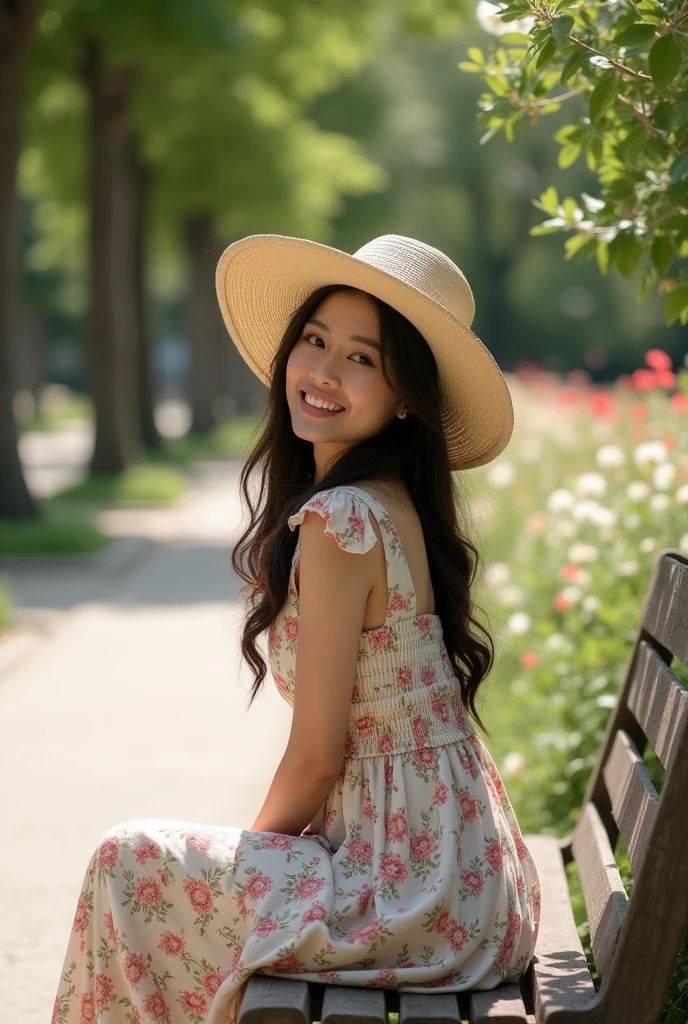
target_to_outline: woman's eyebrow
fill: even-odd
[[[375,350],[379,351],[380,347],[379,342],[373,339],[357,335],[351,335],[351,339],[367,345]],[[307,324],[313,324],[329,332],[330,328],[325,323],[314,318],[307,320]]]

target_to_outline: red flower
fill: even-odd
[[[529,651],[525,651],[521,656],[519,660],[522,667],[527,668],[535,668],[539,663],[539,657],[535,652]],[[558,594],[554,603],[557,610],[568,610],[571,606],[567,599]]]
[[[80,1009],[80,1013],[79,1020],[80,1024],[94,1024],[95,1020],[95,1006],[93,994],[84,994],[81,996]]]
[[[373,858],[373,847],[371,843],[365,840],[358,838],[353,838],[347,845],[348,852],[353,859],[362,863],[371,863]]]
[[[57,1024],[60,1012],[60,1001],[58,996],[56,996],[54,1002],[52,1015],[51,1020],[51,1024]]]
[[[427,739],[428,733],[428,729],[427,722],[420,716],[415,716],[412,721],[412,728],[416,742],[420,746]]]
[[[444,805],[447,801],[448,793],[449,791],[447,785],[441,780],[439,780],[435,788],[433,795],[433,803],[437,805]]]
[[[406,817],[406,808],[402,807],[388,816],[385,823],[387,841],[391,842],[403,842],[408,833],[408,825]]]
[[[285,850],[291,850],[294,842],[293,838],[279,833],[269,833],[264,844],[266,849]]]
[[[165,999],[163,992],[157,991],[144,999],[143,1010],[152,1020],[157,1021],[169,1016],[170,1011]]]
[[[450,916],[448,911],[446,908],[441,911],[436,920],[435,929],[439,934],[444,934],[450,921]]]
[[[190,877],[186,877],[183,882],[182,887],[188,897],[193,910],[200,915],[204,915],[210,913],[213,908],[214,901],[212,891],[209,885],[204,881]]]
[[[461,807],[461,811],[465,821],[469,822],[477,819],[479,815],[478,807],[474,798],[467,789],[464,788],[459,790],[459,799]]]
[[[392,631],[391,627],[381,627],[371,631],[368,635],[370,647],[373,652],[377,652],[386,649],[390,641],[392,635]]]
[[[416,624],[418,628],[422,634],[426,634],[430,631],[431,625],[431,620],[429,615],[425,614],[420,616],[416,619]]]
[[[347,942],[352,943],[359,941],[363,943],[373,943],[379,936],[379,919],[376,917],[372,922],[360,926],[352,930],[347,936]]]
[[[104,1008],[115,999],[114,986],[111,978],[102,973],[96,973],[94,989],[95,1008],[100,1009]]]
[[[437,750],[433,747],[423,747],[412,751],[412,757],[415,763],[420,767],[429,768],[435,765],[437,757]]]
[[[448,704],[445,699],[434,693],[431,699],[431,705],[433,712],[443,723],[448,724],[450,717]]]
[[[97,866],[100,868],[112,868],[116,865],[120,841],[117,836],[112,836],[101,841],[99,845],[97,859]]]
[[[374,729],[375,725],[375,719],[373,713],[368,712],[355,719],[355,727],[360,731],[370,731]]]
[[[216,971],[207,971],[202,975],[201,980],[202,985],[207,995],[211,997],[216,994],[220,986],[227,976],[227,974],[222,974]]]
[[[435,684],[436,680],[436,674],[434,666],[429,664],[422,667],[420,673],[421,679],[425,686],[429,687]]]
[[[381,857],[379,871],[380,876],[387,880],[395,882],[403,882],[408,876],[408,869],[399,854],[388,852]]]
[[[178,1000],[184,1012],[188,1014],[205,1014],[207,1010],[207,1003],[203,994],[199,992],[185,991],[178,996]]]
[[[77,904],[73,925],[73,930],[83,935],[85,929],[86,919],[86,905],[83,895],[80,895]]]
[[[296,952],[292,952],[275,960],[272,965],[274,970],[286,973],[303,973],[305,965]]]
[[[168,956],[179,956],[184,950],[184,941],[180,935],[175,935],[174,932],[163,932],[158,941],[158,948],[163,950]]]
[[[499,872],[503,865],[503,853],[501,843],[497,838],[485,846],[485,858],[491,867],[495,872]]]
[[[207,852],[212,845],[213,841],[212,837],[205,833],[192,832],[187,837],[187,842],[201,852]]]
[[[364,533],[364,522],[362,517],[353,515],[348,517],[347,522],[351,527],[355,537],[359,539],[363,537]]]
[[[410,666],[401,666],[397,672],[397,682],[402,686],[410,686],[412,682],[412,672]]]
[[[649,349],[645,354],[645,362],[650,368],[656,371],[663,371],[671,369],[672,361],[669,355],[663,350],[655,348],[656,349]]]
[[[263,918],[255,927],[255,933],[261,938],[265,938],[274,933],[278,929],[279,925],[277,921],[271,918]]]
[[[273,884],[270,878],[262,872],[259,871],[252,876],[246,884],[245,891],[249,899],[256,900],[262,899],[265,896],[272,890]]]
[[[141,840],[133,852],[135,857],[140,864],[144,866],[148,859],[158,859],[160,856],[160,850],[157,844],[151,840]]]
[[[410,842],[410,851],[411,859],[415,861],[425,860],[432,856],[438,847],[438,842],[427,831],[411,837]]]
[[[117,940],[116,930],[114,924],[112,912],[108,911],[104,916],[104,923],[108,936],[113,944],[116,944]]]
[[[393,762],[391,758],[385,758],[384,768],[385,784],[388,786],[392,784],[394,775],[394,769]]]
[[[393,612],[405,610],[407,606],[407,599],[401,594],[395,593],[389,603],[389,611]]]
[[[123,964],[123,971],[128,982],[135,987],[140,983],[147,973],[147,966],[143,956],[138,954],[130,953],[126,955]]]
[[[377,747],[378,753],[383,754],[389,753],[393,750],[394,744],[392,737],[389,733],[384,733],[378,738]]]
[[[327,917],[327,910],[323,903],[316,900],[304,913],[301,920],[301,926],[314,921],[323,920]]]
[[[367,884],[364,884],[358,898],[358,905],[357,907],[359,915],[363,915],[367,908],[371,895],[372,897],[373,890],[371,886]]]
[[[278,640],[278,634],[277,629],[275,623],[272,623],[268,628],[268,648],[270,652],[277,646]]]
[[[158,881],[154,877],[151,876],[140,879],[135,888],[135,895],[137,900],[144,905],[153,906],[162,901],[162,889]]]
[[[294,894],[297,899],[304,900],[308,900],[312,899],[321,892],[322,888],[327,884],[325,878],[304,878],[297,883],[294,890]]]
[[[285,635],[289,641],[294,642],[298,640],[299,632],[299,621],[297,617],[289,616],[284,621],[284,629]]]
[[[462,922],[452,920],[447,926],[445,932],[445,936],[449,945],[454,952],[458,952],[462,949],[469,937],[469,931],[466,925]]]
[[[474,870],[465,869],[460,872],[460,877],[465,886],[470,890],[473,895],[479,895],[483,892],[485,883],[484,878],[479,872]]]

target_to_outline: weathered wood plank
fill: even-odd
[[[254,973],[249,979],[239,1012],[237,1024],[311,1024],[311,1009],[308,983],[297,980],[278,978]]]
[[[368,988],[328,985],[324,993],[321,1017],[321,1024],[387,1024],[387,1011],[384,991]]]
[[[625,918],[628,901],[607,835],[595,805],[590,802],[585,806],[577,823],[573,840],[573,851],[582,884],[590,930],[591,944],[596,967],[600,977],[604,977],[610,966],[621,926]]]
[[[533,998],[538,1022],[545,1021],[550,1015],[562,1010],[583,1011],[595,1004],[596,994],[572,911],[566,875],[558,840],[550,835],[524,835],[524,840],[534,858],[539,876],[542,894],[540,923],[533,962]]]
[[[471,1024],[527,1024],[527,1014],[518,984],[503,984],[494,989],[485,991],[473,991],[469,993],[468,1008],[468,1019]]]
[[[666,770],[668,770],[676,751],[679,735],[688,723],[688,691],[680,682],[648,641],[640,641],[636,668],[628,697],[628,707]]]
[[[688,564],[676,556],[675,552],[670,549],[665,549],[658,554],[658,570],[653,579],[653,584],[644,608],[642,626],[648,632],[665,648],[682,661],[688,664]]]
[[[460,1024],[461,1019],[457,995],[452,993],[434,993],[424,994],[399,992],[399,1024]]]
[[[659,797],[635,745],[628,734],[622,729],[616,735],[610,756],[602,771],[611,803],[614,818],[618,826],[635,876],[640,869],[647,852],[655,820]]]

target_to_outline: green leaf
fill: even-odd
[[[553,186],[549,186],[539,197],[539,205],[544,211],[552,216],[556,216],[558,212],[559,200],[557,191]]]
[[[462,62],[464,61],[458,63],[458,68],[463,71],[475,73],[477,72],[481,72],[485,69],[482,66],[468,62]]]
[[[560,149],[558,160],[558,166],[563,169],[570,167],[577,159],[581,151],[581,145],[569,144]]]
[[[596,255],[598,268],[602,276],[605,276],[608,270],[609,264],[609,258],[608,243],[602,241],[598,241]]]
[[[669,177],[672,182],[677,182],[683,179],[688,173],[688,153],[684,153],[676,158],[669,169]]]
[[[569,56],[563,66],[560,77],[560,83],[563,85],[567,84],[576,71],[582,67],[586,61],[587,55],[585,51],[576,48]]]
[[[481,49],[477,47],[468,47],[467,53],[471,60],[475,63],[481,65],[485,63],[485,59],[483,53]]]
[[[572,221],[575,219],[575,215],[579,208],[577,201],[572,197],[567,197],[563,200],[562,204],[564,215],[568,221]]]
[[[645,22],[638,22],[628,26],[622,30],[612,39],[612,43],[618,46],[630,47],[640,45],[649,41],[655,37],[656,33],[656,26]]]
[[[568,14],[563,14],[556,17],[552,24],[552,35],[556,46],[560,49],[565,49],[572,45],[569,36],[574,24],[574,18]]]
[[[652,120],[656,127],[663,131],[668,131],[671,127],[674,116],[674,106],[669,100],[661,100],[654,108],[651,116]]]
[[[683,325],[688,321],[688,285],[684,285],[674,289],[665,296],[664,313],[666,326],[670,326],[680,318]]]
[[[588,235],[583,234],[581,235],[575,235],[567,239],[565,243],[566,260],[575,260],[577,262],[585,262],[596,253],[597,245],[597,239]]]
[[[613,101],[615,94],[616,84],[614,76],[611,75],[607,77],[602,77],[590,96],[589,105],[590,118],[593,125],[598,125],[606,109]]]
[[[670,238],[665,235],[657,235],[653,240],[650,251],[650,258],[652,264],[660,276],[664,277],[668,273],[675,255],[675,248],[673,243]]]
[[[642,271],[636,294],[639,302],[645,302],[653,292],[657,282],[657,272],[654,267],[649,266]]]
[[[550,38],[545,44],[538,56],[536,62],[536,68],[539,70],[548,64],[554,57],[556,55],[557,49],[554,41]]]
[[[529,230],[529,234],[532,236],[536,236],[549,234],[561,231],[565,227],[566,223],[562,218],[553,218],[555,219],[545,221],[538,225],[533,226]]]
[[[655,41],[649,51],[648,61],[650,73],[654,83],[661,92],[665,91],[667,87],[677,76],[681,67],[682,55],[682,49],[677,37],[673,32],[668,32]]]
[[[609,243],[609,252],[610,260],[617,268],[623,277],[629,279],[633,276],[644,253],[644,246],[635,234],[626,231],[618,233],[614,239]]]
[[[614,201],[622,201],[630,200],[635,198],[635,185],[633,181],[627,177],[619,177],[607,185],[605,189],[605,198]]]

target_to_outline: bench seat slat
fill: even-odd
[[[659,798],[643,761],[629,734],[622,729],[616,733],[611,752],[603,770],[603,775],[612,806],[612,812],[624,842],[634,877],[639,872],[648,848],[651,832],[654,825]]]
[[[562,1009],[585,1010],[596,1000],[595,989],[575,922],[571,905],[565,869],[558,840],[553,836],[531,834],[523,838],[535,861],[539,876],[542,894],[540,923],[533,962],[533,996],[537,1021],[546,1020],[548,1015]]]
[[[519,986],[515,984],[503,984],[492,990],[470,992],[468,1003],[468,1016],[469,1024],[526,1024],[528,1018]]]
[[[384,991],[379,989],[327,985],[324,992],[321,1019],[322,1024],[387,1024],[387,1011]]]
[[[688,565],[675,558],[670,548],[658,553],[657,572],[652,590],[649,595],[643,617],[643,627],[665,648],[684,663],[688,665]]]
[[[669,770],[678,741],[688,719],[688,692],[647,640],[640,641],[634,675],[627,702],[628,707],[643,731],[665,769]]]
[[[399,992],[399,1024],[424,1024],[428,1022],[435,1024],[461,1024],[461,1018],[457,994],[451,993],[432,993],[424,994]]]
[[[263,1024],[267,1019],[272,1024],[311,1024],[311,1004],[308,983],[292,979],[278,978],[254,973],[249,978],[239,1012],[237,1024]]]
[[[593,955],[598,973],[603,979],[609,967],[620,930],[627,911],[628,900],[607,834],[596,806],[588,801],[576,825],[572,846],[585,898]]]

